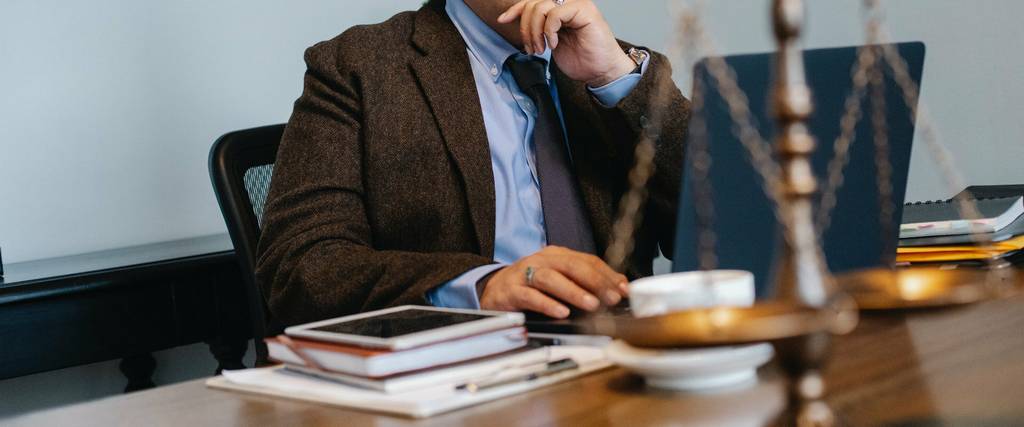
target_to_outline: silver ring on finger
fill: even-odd
[[[565,1],[566,0],[552,0],[557,6],[561,6],[564,5]]]
[[[525,274],[526,284],[529,286],[533,286],[533,282],[536,271],[533,266],[528,266],[526,269]]]

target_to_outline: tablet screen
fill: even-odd
[[[463,323],[493,317],[492,315],[455,313],[416,309],[409,309],[370,317],[341,322],[309,329],[315,331],[382,338],[390,338]]]

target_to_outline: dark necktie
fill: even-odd
[[[521,55],[514,55],[505,62],[518,86],[535,104],[537,115],[532,137],[534,142],[537,172],[548,244],[566,247],[577,251],[594,254],[596,250],[590,223],[585,213],[584,206],[573,172],[565,136],[547,78],[547,63],[543,59]]]

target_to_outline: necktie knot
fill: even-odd
[[[548,72],[547,67],[547,62],[543,59],[535,57],[530,57],[521,54],[517,54],[509,57],[506,62],[506,66],[512,74],[517,84],[522,91],[528,94],[533,88],[548,88],[548,83],[547,76]]]

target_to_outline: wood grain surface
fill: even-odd
[[[550,425],[638,426],[652,425],[743,426],[764,425],[784,404],[783,381],[770,366],[761,371],[761,382],[754,388],[705,394],[675,393],[646,389],[640,379],[620,369],[614,369],[548,388],[424,420],[415,420],[207,389],[200,380],[38,413],[2,422],[17,425],[179,425],[187,426],[222,425],[397,426],[527,426]],[[827,377],[831,391],[829,400],[846,426],[1012,426],[1024,424],[1024,296],[957,309],[896,314],[867,315],[854,333],[837,339]]]

